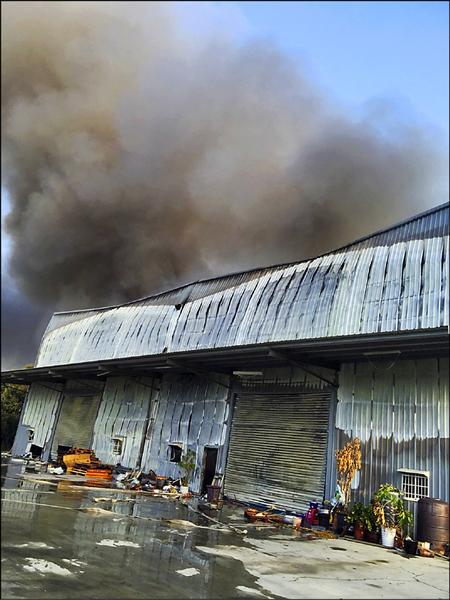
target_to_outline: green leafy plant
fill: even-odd
[[[374,495],[372,502],[372,506],[375,517],[375,522],[377,526],[387,528],[396,528],[401,533],[413,524],[413,516],[412,512],[406,509],[403,498],[403,493],[390,484],[382,484]]]
[[[346,516],[346,521],[350,523],[364,525],[365,513],[365,507],[362,503],[358,502],[353,504],[351,508]]]
[[[350,510],[346,518],[347,522],[360,525],[370,532],[376,529],[375,516],[372,509],[371,505],[366,506],[359,502],[353,505]]]
[[[188,486],[195,468],[196,464],[196,453],[192,450],[187,450],[181,457],[179,464],[179,466],[182,472],[181,480],[182,486]]]
[[[363,521],[364,528],[368,531],[371,532],[376,530],[377,529],[376,520],[373,510],[372,505],[367,505],[369,506],[365,506]]]
[[[17,427],[19,422],[20,414],[26,394],[27,386],[12,384],[1,384],[1,450],[9,450],[13,443]]]
[[[401,499],[401,504],[399,503],[397,514],[397,522],[396,524],[399,531],[403,536],[407,535],[412,527],[414,522],[414,517],[412,512],[406,509],[404,503],[403,499]]]

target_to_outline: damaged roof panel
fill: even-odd
[[[448,266],[448,207],[445,205],[323,256],[297,263],[250,271],[190,284],[162,294],[119,306],[54,314],[43,338],[36,367],[194,350],[382,332],[405,331],[448,326],[448,291],[446,270]]]

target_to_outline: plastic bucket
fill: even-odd
[[[406,553],[412,555],[416,555],[417,551],[418,542],[417,541],[409,540],[405,540],[404,543],[404,549]]]
[[[394,547],[394,543],[396,534],[396,529],[394,528],[382,528],[381,530],[382,546],[390,548]]]

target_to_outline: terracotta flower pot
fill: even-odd
[[[366,530],[365,533],[365,540],[372,543],[377,543],[379,542],[378,535],[379,535],[377,531],[370,531]]]
[[[338,512],[334,514],[333,521],[333,530],[336,534],[340,535],[344,530],[346,526],[346,520],[345,522],[346,514],[342,512]]]
[[[363,525],[359,523],[355,523],[354,528],[354,535],[355,539],[359,540],[363,540],[364,538],[364,529]]]

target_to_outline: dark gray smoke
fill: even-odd
[[[32,303],[64,309],[129,300],[201,276],[285,261],[298,260],[330,249],[441,201],[435,188],[444,164],[424,132],[391,119],[389,127],[380,128],[372,117],[356,120],[342,111],[309,82],[294,63],[266,41],[241,43],[218,27],[210,37],[190,34],[179,16],[177,3],[61,2],[3,2],[2,11],[3,175],[13,206],[6,225],[13,244],[9,270],[20,289]],[[197,3],[190,8],[200,13],[211,9]]]

